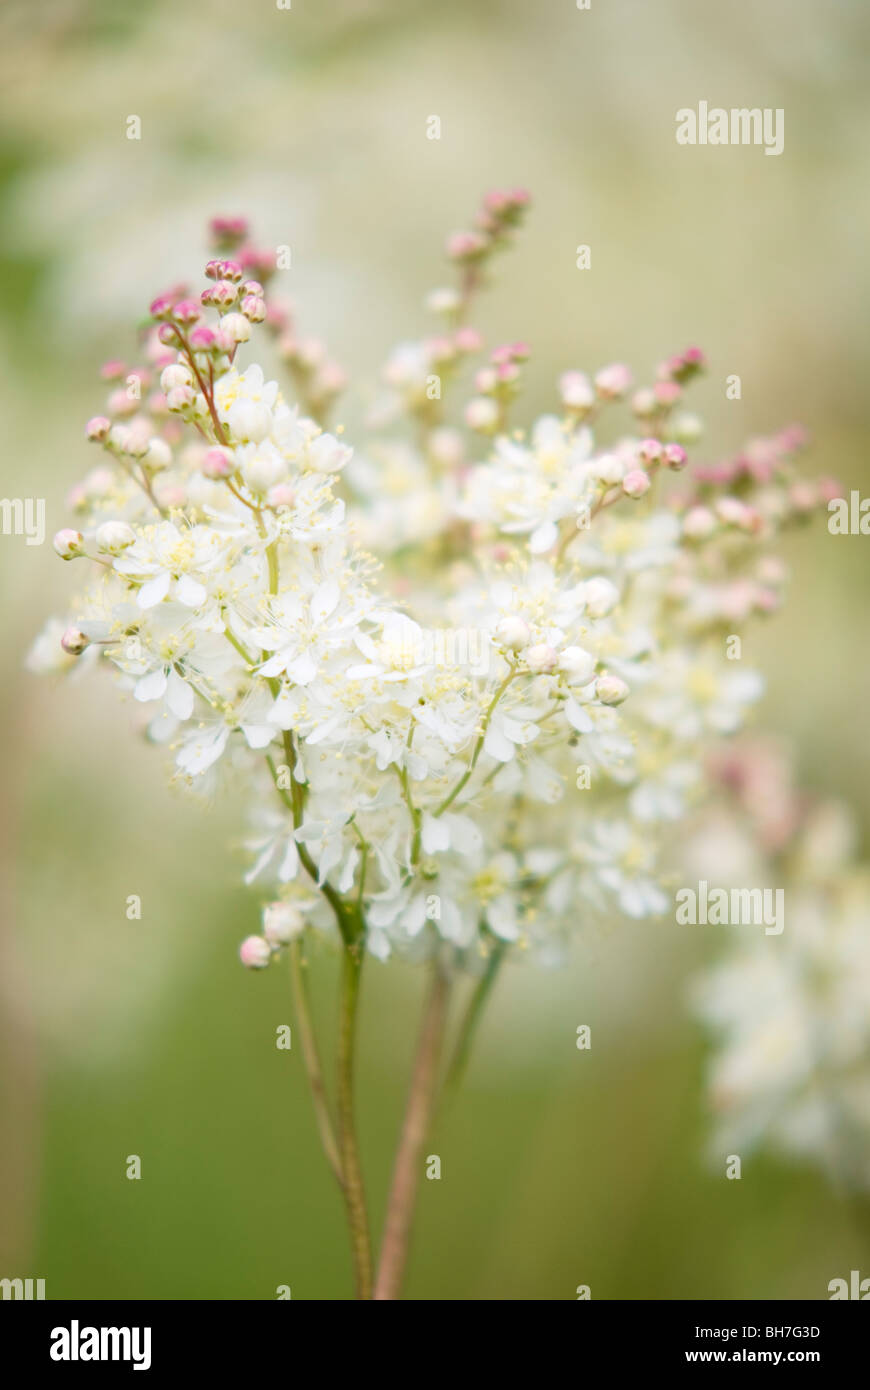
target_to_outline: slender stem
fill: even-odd
[[[374,1296],[374,1300],[397,1300],[399,1296],[409,1251],[412,1221],[419,1182],[423,1148],[430,1125],[436,1094],[438,1067],[446,1018],[449,993],[449,977],[437,966],[425,1007],[408,1099],[395,1161]]]
[[[343,1188],[344,1182],[338,1146],[334,1132],[312,1020],[300,942],[298,940],[291,943],[289,952],[295,1005],[303,1052],[318,1128],[325,1155],[339,1184]]]
[[[504,692],[518,673],[513,666],[496,691],[486,711],[479,736],[475,744],[469,765],[452,790],[433,814],[437,817],[446,811],[468,782],[475,768],[484,745],[486,735],[492,715]]]
[[[340,1018],[338,1052],[338,1076],[337,1093],[340,1159],[343,1176],[343,1190],[350,1234],[355,1287],[358,1300],[369,1300],[372,1296],[372,1253],[364,1188],[357,1140],[354,1107],[354,1062],[356,1027],[362,955],[358,945],[347,945],[343,950]]]
[[[470,1051],[480,1020],[483,1009],[494,984],[507,948],[505,942],[498,942],[492,949],[484,972],[475,986],[459,1030],[445,1082],[445,1097],[452,1098],[463,1078],[467,1067]]]

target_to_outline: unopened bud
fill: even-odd
[[[600,702],[606,705],[617,705],[623,702],[629,694],[629,687],[623,680],[613,674],[607,674],[599,677],[595,686],[595,693]]]
[[[118,554],[136,541],[136,535],[132,528],[126,523],[122,521],[108,521],[101,524],[97,529],[95,535],[96,548],[103,553]]]
[[[239,951],[240,960],[247,968],[262,969],[268,965],[271,957],[271,949],[268,942],[261,936],[252,935],[246,938],[241,944]]]
[[[622,488],[625,494],[635,500],[641,497],[650,489],[651,481],[648,474],[641,469],[633,469],[622,479]]]
[[[509,614],[500,620],[495,630],[495,638],[499,644],[516,652],[519,651],[527,645],[531,634],[529,626],[522,617],[516,614]]]
[[[86,433],[89,440],[101,442],[107,438],[111,423],[108,418],[101,416],[97,416],[89,420],[86,427]]]
[[[61,647],[69,656],[80,656],[90,644],[90,639],[80,630],[73,627],[68,627],[61,638]]]
[[[276,901],[263,908],[263,933],[270,946],[275,947],[288,944],[304,931],[305,921],[298,907],[290,902]]]
[[[57,532],[53,539],[53,546],[57,554],[64,560],[70,560],[84,554],[82,533],[70,528],[65,528]]]
[[[559,655],[555,648],[545,643],[541,643],[528,648],[524,655],[526,663],[532,673],[547,673],[553,671],[558,663]]]

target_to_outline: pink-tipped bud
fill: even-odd
[[[639,458],[646,464],[656,463],[662,458],[663,446],[657,439],[650,438],[642,441],[639,446],[638,451]]]
[[[296,495],[294,488],[286,483],[280,483],[273,486],[267,494],[266,499],[267,503],[274,508],[291,508],[295,505]]]
[[[631,407],[634,414],[642,419],[648,418],[656,413],[657,409],[655,394],[651,388],[642,388],[636,392],[632,398]]]
[[[217,447],[208,450],[201,461],[201,471],[204,476],[213,480],[223,479],[231,475],[234,470],[234,465],[232,457],[227,450]]]
[[[449,258],[458,262],[468,262],[480,258],[488,248],[489,243],[486,238],[475,232],[463,231],[451,235],[448,239],[446,245],[446,251]]]
[[[223,260],[220,264],[221,279],[237,284],[244,278],[244,271],[242,266],[237,260]]]
[[[650,489],[651,481],[648,474],[642,469],[635,469],[627,473],[621,484],[624,492],[629,498],[638,499]]]
[[[100,370],[100,375],[103,380],[110,381],[117,381],[124,377],[126,369],[123,362],[117,359],[113,359],[103,364]]]
[[[475,389],[482,394],[488,394],[492,392],[497,384],[497,374],[495,369],[491,367],[484,367],[475,374],[474,381]]]
[[[702,506],[697,506],[690,509],[683,519],[683,533],[689,540],[705,540],[716,530],[716,518],[709,508]]]
[[[269,964],[271,957],[271,949],[268,942],[261,936],[252,935],[246,938],[241,944],[239,951],[239,956],[242,964],[251,969],[262,969]]]
[[[61,637],[61,647],[69,656],[80,656],[90,644],[89,638],[80,630],[74,627],[68,627]]]
[[[175,387],[168,391],[166,397],[167,407],[170,412],[180,412],[192,407],[196,400],[196,394],[191,387],[184,385]]]
[[[224,279],[205,289],[200,296],[203,306],[212,306],[220,308],[227,308],[235,303],[237,296],[237,286],[228,280]]]
[[[172,317],[178,322],[188,326],[197,322],[201,316],[201,307],[194,299],[186,298],[176,303],[172,312]]]
[[[263,299],[256,295],[246,295],[241,302],[241,311],[250,322],[255,323],[259,323],[264,321],[266,317],[266,307]]]
[[[653,394],[658,408],[669,409],[682,398],[682,389],[677,382],[670,380],[658,381],[653,388]]]
[[[562,404],[569,410],[581,412],[587,412],[595,403],[595,394],[591,383],[586,373],[571,370],[564,373],[559,377],[558,387]]]
[[[168,346],[173,346],[177,344],[179,340],[178,330],[172,323],[162,323],[158,330],[158,338],[161,343]]]
[[[248,236],[248,223],[244,218],[217,216],[210,220],[209,228],[211,236],[220,247],[227,249],[231,249],[243,241]]]
[[[89,420],[86,427],[86,435],[89,440],[97,442],[102,442],[107,438],[111,424],[108,418],[101,416],[96,416]]]
[[[625,364],[617,363],[601,369],[594,378],[595,389],[602,400],[613,400],[621,398],[630,388],[632,383],[632,375],[629,368]]]
[[[213,329],[204,324],[199,324],[191,330],[189,341],[193,350],[199,352],[209,352],[215,350],[217,346],[217,336]]]
[[[454,336],[454,342],[457,352],[469,354],[480,351],[483,345],[483,339],[479,331],[469,326],[466,326],[458,329]]]
[[[559,655],[555,648],[544,642],[530,647],[525,651],[525,661],[530,671],[536,674],[552,672],[558,664]]]
[[[57,554],[64,560],[70,560],[84,554],[83,537],[81,533],[71,528],[64,528],[57,532],[53,539],[53,546]]]
[[[167,319],[171,314],[176,302],[176,296],[170,293],[165,293],[156,297],[150,304],[150,314],[156,319]]]
[[[687,462],[687,455],[685,450],[680,444],[670,443],[665,446],[664,453],[664,460],[667,466],[675,471],[684,468]]]

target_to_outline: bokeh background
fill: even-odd
[[[528,185],[535,208],[478,319],[489,335],[531,342],[529,414],[551,407],[556,373],[626,359],[644,377],[663,355],[698,342],[712,367],[693,399],[709,424],[704,456],[726,454],[748,436],[800,419],[815,441],[808,467],[867,491],[869,10],[860,0],[596,1],[584,12],[571,0],[297,0],[284,12],[271,0],[5,0],[0,16],[0,390],[3,405],[2,496],[45,496],[48,536],[66,522],[64,495],[92,460],[81,425],[102,403],[98,364],[133,349],[132,325],[154,291],[200,270],[206,220],[213,212],[250,214],[264,243],[293,246],[292,290],[304,328],[323,337],[361,385],[341,415],[350,425],[392,342],[427,330],[423,293],[444,280],[443,235],[465,224],[487,187]],[[63,602],[69,577],[50,549],[0,538],[3,786],[0,1275],[45,1277],[48,1297],[272,1299],[282,1283],[298,1298],[347,1298],[350,1282],[339,1201],[320,1157],[298,1053],[275,1050],[275,1026],[292,1021],[286,977],[244,975],[234,954],[257,909],[239,885],[241,824],[233,805],[203,806],[167,790],[163,755],[132,737],[133,715],[108,682],[46,683],[22,670],[33,631]],[[615,924],[604,938],[583,932],[570,968],[552,973],[512,966],[499,984],[464,1091],[433,1140],[444,1178],[424,1184],[409,1296],[427,1299],[570,1299],[584,1282],[596,1298],[825,1298],[828,1280],[870,1260],[855,1206],[813,1170],[758,1155],[732,1183],[706,1165],[705,1043],[686,1008],[686,981],[712,943],[655,926]],[[867,538],[829,536],[822,525],[793,542],[789,609],[749,638],[745,652],[770,678],[760,721],[791,742],[804,784],[852,803],[866,849],[870,796]],[[376,1218],[381,1214],[421,985],[414,970],[369,966],[360,1070],[364,1155]],[[785,108],[785,153],[676,146],[674,113],[698,103]],[[312,951],[311,974],[319,1024],[332,1030],[336,962],[325,947]],[[744,399],[725,401],[724,377],[740,373]],[[593,1051],[576,1051],[577,1024],[593,1025]],[[129,893],[142,895],[142,922],[125,920]],[[142,1156],[143,1180],[125,1179],[125,1157]],[[577,244],[592,246],[592,270],[575,269]],[[125,139],[127,115],[141,116],[142,141]],[[430,114],[442,118],[441,141],[425,139]]]

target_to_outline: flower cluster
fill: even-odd
[[[199,293],[177,286],[153,300],[139,364],[107,363],[107,406],[86,428],[103,457],[70,494],[75,523],[55,537],[56,552],[86,572],[69,621],[49,625],[30,658],[37,669],[102,663],[147,711],[149,737],[170,749],[176,778],[209,791],[226,782],[238,788],[251,820],[249,882],[266,898],[262,933],[242,944],[244,964],[260,967],[309,925],[337,928],[378,956],[444,953],[472,969],[497,942],[535,949],[548,959],[589,915],[651,916],[665,909],[659,849],[703,787],[703,760],[710,741],[734,732],[761,691],[761,678],[734,659],[728,643],[747,621],[779,606],[786,572],[773,551],[778,534],[824,501],[831,488],[798,482],[792,458],[801,441],[795,430],[755,444],[731,463],[689,468],[701,424],[683,408],[684,392],[706,364],[696,348],[664,361],[652,384],[635,387],[624,363],[562,375],[552,411],[526,428],[511,423],[529,350],[522,342],[487,347],[468,318],[491,261],[522,219],[526,194],[490,194],[473,230],[450,238],[447,249],[458,283],[428,295],[438,330],[391,355],[361,443],[353,451],[327,423],[345,379],[322,345],[301,337],[272,287],[281,274],[235,218],[213,223],[215,249]],[[255,333],[291,370],[290,395],[243,352]]]
[[[712,773],[730,791],[706,854],[721,879],[723,824],[727,817],[732,875],[786,884],[787,924],[781,936],[771,939],[753,929],[735,934],[722,958],[693,983],[694,1006],[715,1040],[709,1071],[710,1100],[717,1124],[711,1142],[719,1160],[724,1153],[748,1153],[760,1145],[819,1165],[838,1185],[870,1190],[870,1013],[870,870],[854,860],[854,827],[847,809],[838,803],[814,800],[796,791],[787,761],[779,750],[763,742],[749,740],[715,761]]]

